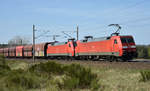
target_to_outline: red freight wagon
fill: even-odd
[[[9,56],[9,49],[8,48],[4,48],[4,56],[7,57]]]
[[[16,49],[16,57],[24,57],[23,52],[23,50],[24,46],[17,46]]]
[[[24,49],[23,53],[24,57],[32,57],[33,53],[32,54],[33,50],[33,46],[31,45],[26,45],[25,47],[24,45]]]
[[[4,55],[4,49],[2,47],[0,50],[0,55]]]
[[[62,56],[60,57],[65,56],[74,56],[74,46],[72,41],[68,42],[58,42],[57,44],[57,42],[49,44],[48,43],[47,56],[55,56],[59,57]]]
[[[9,57],[15,57],[16,55],[16,48],[14,47],[10,48],[9,49]]]
[[[48,44],[51,44],[49,43],[42,43],[40,44],[36,44],[35,47],[35,56],[38,57],[46,57],[47,55],[47,48]]]

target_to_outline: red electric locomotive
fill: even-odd
[[[75,47],[74,49],[74,44],[73,40],[75,39],[69,39],[68,42],[54,42],[49,44],[47,50],[47,57],[52,58],[70,58],[74,57],[75,49],[74,51]]]
[[[113,61],[111,60],[116,60],[120,59],[125,60],[129,60],[135,57],[136,57],[137,53],[136,55],[136,48],[135,43],[132,36],[122,36],[116,35],[114,36],[98,38],[94,38],[91,36],[86,36],[84,40],[80,40],[76,42],[77,44],[76,49],[75,47],[75,52],[76,58],[78,58],[83,59],[81,58],[88,59],[107,59]]]

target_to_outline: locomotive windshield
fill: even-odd
[[[133,38],[128,38],[130,37],[127,38],[123,37],[125,38],[121,38],[121,42],[124,43],[134,43],[134,42]]]

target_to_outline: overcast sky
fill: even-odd
[[[32,39],[32,25],[35,24],[37,30],[36,32],[36,36],[43,34],[43,36],[36,39],[37,44],[38,43],[48,41],[52,41],[52,37],[47,37],[45,36],[57,35],[61,35],[60,37],[56,38],[58,41],[65,41],[66,39],[62,33],[62,31],[74,31],[76,30],[76,26],[79,25],[80,37],[78,38],[82,39],[82,38],[87,35],[91,35],[95,37],[99,37],[108,36],[114,31],[115,31],[113,27],[108,27],[108,25],[113,23],[115,24],[119,24],[122,26],[121,35],[132,35],[134,38],[136,43],[139,44],[150,44],[150,1],[148,0],[0,0],[0,43],[7,43],[8,41],[9,40],[15,36],[23,36],[29,38],[27,39]],[[65,32],[67,33],[73,37],[75,37],[75,33],[71,32]],[[45,32],[48,31],[50,32]]]

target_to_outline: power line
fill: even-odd
[[[117,13],[117,14],[122,13],[128,10],[129,9],[133,8],[144,3],[145,1],[149,1],[147,0],[142,0],[138,2],[137,2],[134,4],[130,5],[126,8],[120,9]]]
[[[36,39],[43,36],[49,32],[51,32],[49,30],[47,31],[43,31],[45,32],[34,38]]]
[[[52,37],[54,42],[55,40],[56,42],[56,37],[60,37],[62,35],[48,35],[44,37]]]
[[[72,38],[72,36],[71,36],[64,31],[61,32],[70,38]]]
[[[136,20],[131,20],[119,23],[120,24],[124,25],[125,24],[129,24],[137,22],[136,23],[138,22],[145,21],[146,21],[150,20],[150,17],[143,17],[145,18],[134,19]]]
[[[136,3],[132,5],[125,9],[129,9],[137,6],[145,2],[145,1],[149,1],[147,0],[142,0],[138,2],[136,2]]]

